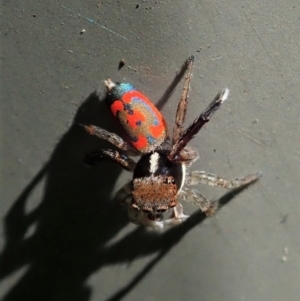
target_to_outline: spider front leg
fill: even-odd
[[[194,171],[192,172],[186,176],[186,184],[188,185],[207,184],[212,186],[216,186],[228,189],[238,188],[245,185],[249,184],[255,181],[261,177],[261,173],[257,173],[249,175],[245,177],[228,180],[224,178],[218,176],[214,174],[208,173],[204,171]]]
[[[243,178],[228,180],[206,172],[204,171],[195,171],[186,176],[185,184],[190,186],[200,184],[207,184],[212,186],[216,186],[229,189],[236,189],[240,187],[254,182],[261,177],[261,173],[252,174],[247,176]],[[181,192],[182,197],[187,201],[199,207],[201,211],[205,212],[207,216],[211,216],[215,214],[215,213],[218,208],[218,204],[216,201],[212,202],[206,199],[201,193],[195,190],[184,188]]]
[[[185,221],[189,216],[190,215],[185,215],[183,212],[183,207],[179,202],[173,209],[173,217],[170,219],[164,221],[165,224],[168,225],[175,226],[173,225],[178,225]]]
[[[183,188],[180,194],[183,199],[188,202],[195,205],[203,212],[208,216],[210,216],[214,215],[218,207],[217,202],[212,202],[205,198],[199,191],[192,189]]]
[[[86,156],[85,160],[87,164],[92,165],[98,162],[108,159],[113,161],[120,165],[123,168],[129,171],[133,171],[136,165],[135,161],[128,157],[124,154],[116,150],[106,149],[108,150],[102,150],[89,154]]]

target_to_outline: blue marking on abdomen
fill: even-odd
[[[147,140],[149,144],[153,145],[158,141],[152,136],[147,136]]]
[[[119,83],[116,87],[116,88],[121,95],[123,95],[128,92],[133,91],[135,91],[136,90],[132,84],[128,83]]]
[[[153,113],[153,111],[151,107],[141,99],[137,97],[133,97],[132,100],[133,103],[136,103],[141,105],[146,108],[149,113]],[[158,127],[159,123],[158,119],[157,119],[155,114],[152,114],[153,118],[153,125]]]

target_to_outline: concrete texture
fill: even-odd
[[[257,1],[153,1],[26,1],[1,1],[1,215],[0,294],[3,301],[30,300],[56,301],[65,300],[85,301],[148,300],[220,300],[225,301],[250,300],[299,300],[300,267],[299,216],[299,99],[300,41],[299,28],[300,4],[296,0]],[[216,173],[231,178],[262,170],[264,175],[259,182],[234,195],[203,185],[200,192],[212,199],[220,199],[225,205],[215,217],[207,219],[192,206],[184,203],[185,211],[194,215],[185,225],[157,233],[129,224],[124,210],[112,201],[113,193],[131,177],[109,161],[90,169],[83,164],[84,154],[108,146],[72,124],[78,122],[98,125],[118,132],[107,109],[95,94],[96,89],[104,96],[103,80],[109,76],[116,80],[128,80],[156,102],[167,89],[183,61],[192,53],[196,61],[187,119],[190,123],[222,87],[228,87],[232,90],[229,99],[191,144],[199,149],[201,159],[192,167]],[[173,122],[181,84],[162,110],[169,124]],[[126,59],[126,65],[118,72],[120,59]]]

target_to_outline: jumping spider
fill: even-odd
[[[218,206],[216,202],[211,202],[195,189],[190,189],[186,187],[201,183],[230,189],[237,188],[255,181],[260,177],[260,173],[252,174],[243,178],[230,180],[202,171],[194,171],[186,174],[186,168],[198,159],[198,153],[196,149],[187,146],[188,142],[193,138],[227,98],[230,90],[226,89],[216,95],[209,105],[185,131],[183,127],[188,103],[188,95],[194,62],[194,57],[190,56],[185,63],[186,73],[182,95],[178,105],[173,133],[171,141],[168,140],[167,127],[162,115],[146,96],[137,91],[130,83],[114,83],[109,79],[105,81],[107,89],[107,96],[106,101],[113,115],[124,130],[126,141],[117,135],[106,130],[92,125],[83,125],[87,132],[100,138],[108,141],[122,151],[107,149],[88,155],[88,158],[94,162],[109,159],[115,161],[125,169],[133,172],[133,179],[119,190],[116,195],[116,199],[127,207],[130,221],[136,224],[158,228],[162,228],[166,225],[176,225],[181,223],[189,217],[183,213],[183,207],[179,202],[179,198],[194,204],[209,216],[214,214]],[[137,154],[141,156],[137,163],[126,155]],[[171,216],[165,220],[162,213],[171,210]]]

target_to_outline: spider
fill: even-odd
[[[194,57],[190,56],[185,63],[186,74],[182,94],[178,106],[173,130],[172,139],[169,139],[165,120],[162,115],[149,99],[128,83],[115,83],[110,79],[106,80],[107,93],[106,102],[115,118],[121,126],[125,135],[125,140],[115,134],[93,125],[82,125],[89,134],[94,135],[109,142],[119,150],[104,149],[88,155],[89,162],[97,162],[106,159],[113,160],[126,170],[133,172],[133,177],[131,181],[123,186],[117,193],[115,199],[127,207],[129,220],[136,224],[156,228],[162,228],[166,225],[179,225],[190,216],[184,214],[182,206],[178,199],[182,199],[195,205],[208,216],[214,215],[218,207],[217,202],[211,202],[198,191],[187,187],[199,184],[206,184],[231,189],[240,187],[256,181],[261,175],[260,173],[252,174],[242,178],[229,180],[204,171],[194,171],[187,173],[186,169],[199,158],[197,150],[187,145],[190,141],[210,119],[213,114],[229,96],[229,89],[219,92],[208,106],[185,131],[183,126],[185,119],[188,102],[188,96],[194,63]],[[127,155],[141,155],[137,163]],[[166,219],[163,214],[168,211],[172,213]]]

